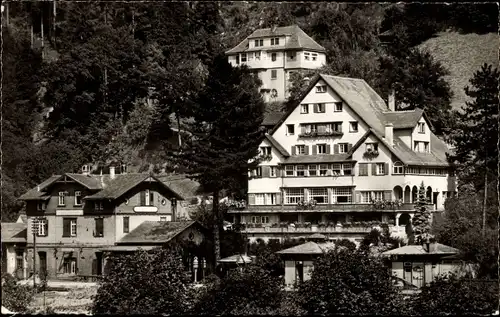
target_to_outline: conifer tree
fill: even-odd
[[[415,214],[412,220],[412,223],[415,241],[416,244],[421,244],[427,241],[433,237],[430,235],[431,225],[430,227],[431,214],[426,206],[427,200],[425,193],[424,183],[422,182],[419,189],[417,199],[415,206]]]
[[[248,170],[255,168],[258,164],[258,160],[252,160],[258,156],[258,146],[263,136],[263,131],[260,127],[263,119],[264,103],[258,91],[261,82],[248,71],[246,67],[234,68],[227,62],[227,58],[223,55],[218,55],[208,67],[208,78],[204,87],[198,95],[190,108],[189,115],[193,120],[184,124],[182,129],[192,137],[184,139],[179,153],[168,153],[173,163],[182,167],[185,173],[198,180],[207,191],[213,193],[213,210],[215,218],[214,232],[215,260],[220,259],[220,246],[219,235],[222,223],[219,204],[219,195],[221,191],[234,189],[245,180]]]

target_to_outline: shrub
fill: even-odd
[[[12,311],[18,313],[28,313],[29,311],[28,307],[32,300],[34,295],[33,287],[23,285],[19,285],[14,277],[10,274],[4,273],[2,276],[2,306],[3,306]]]

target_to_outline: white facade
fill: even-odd
[[[344,91],[342,98],[327,81],[324,76],[320,76],[318,81],[295,109],[286,115],[284,122],[276,127],[268,138],[261,142],[261,153],[267,157],[257,170],[249,173],[254,176],[248,182],[248,208],[240,211],[236,210],[231,211],[235,216],[234,220],[258,226],[246,229],[251,232],[250,239],[283,237],[283,231],[292,236],[302,236],[308,232],[323,231],[335,236],[341,235],[346,238],[358,238],[371,228],[364,230],[353,228],[335,228],[335,224],[374,221],[389,222],[395,226],[394,232],[403,230],[397,225],[405,224],[412,215],[419,187],[423,181],[431,210],[443,210],[445,198],[456,194],[456,179],[445,161],[435,159],[436,155],[441,155],[442,144],[432,133],[424,115],[419,118],[412,112],[396,114],[401,116],[412,115],[416,118],[411,126],[394,129],[392,124],[385,121],[377,127],[373,126],[373,120],[360,116],[359,111],[351,107]],[[291,230],[283,227],[283,222],[309,222],[315,224],[331,222],[330,229],[298,228]],[[389,109],[376,109],[372,116],[382,118]],[[311,202],[313,199],[316,205],[308,207],[297,206],[301,202]],[[271,138],[288,153],[284,153],[271,143]],[[377,154],[369,157],[366,153],[368,148],[374,149]],[[405,220],[400,223],[400,216],[406,213]],[[385,126],[385,130],[380,132],[380,126]]]

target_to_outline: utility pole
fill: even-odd
[[[32,224],[33,244],[33,287],[35,290],[36,286],[36,236],[38,232],[38,230],[39,220],[38,217],[34,218]]]

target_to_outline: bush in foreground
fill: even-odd
[[[28,313],[29,309],[28,308],[34,296],[34,292],[32,287],[23,285],[19,285],[16,281],[14,277],[9,274],[5,273],[2,276],[2,306],[16,313]]]

